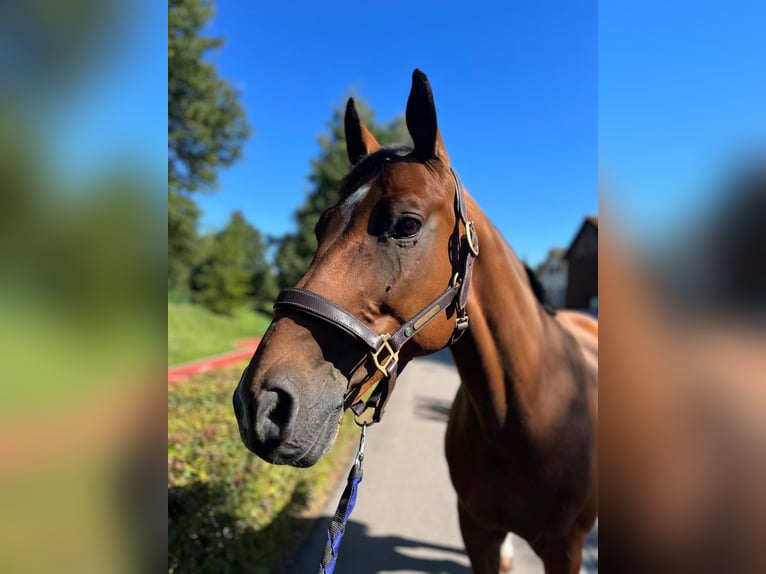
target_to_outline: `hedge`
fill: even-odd
[[[247,451],[240,439],[231,404],[231,396],[244,365],[198,376],[168,388],[168,572],[173,573],[235,573],[276,573],[285,571],[291,557],[309,530],[340,475],[349,467],[358,432],[350,418],[344,421],[335,446],[316,466],[306,469],[270,465]]]

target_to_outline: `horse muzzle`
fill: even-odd
[[[247,369],[234,393],[233,404],[242,440],[248,449],[269,463],[305,467],[315,464],[331,447],[336,437],[343,410],[343,399],[346,381],[330,371],[318,380],[304,381],[283,369],[269,371],[254,392],[247,383]]]

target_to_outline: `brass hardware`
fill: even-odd
[[[469,320],[467,315],[464,309],[461,315],[457,316],[455,327],[451,339],[451,344],[457,342],[463,335],[467,330]]]
[[[478,244],[474,244],[474,240],[475,228],[472,220],[465,223],[466,229],[466,240],[467,240],[470,252],[472,253],[474,257],[478,257],[479,253],[479,249]]]
[[[375,411],[375,408],[371,407],[367,407],[359,416],[355,412],[353,415],[355,423],[359,426],[363,428],[374,423],[373,419]]]
[[[389,342],[391,335],[389,334],[381,334],[382,344],[376,351],[371,351],[371,355],[377,369],[382,372],[383,376],[389,377],[388,368],[390,364],[398,362],[398,352],[394,351]],[[389,355],[385,357],[381,363],[379,358],[380,354],[385,349]]]
[[[435,305],[429,312],[418,321],[414,325],[415,330],[418,330],[433,317],[441,311],[440,305]]]

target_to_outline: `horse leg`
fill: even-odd
[[[500,573],[504,574],[509,573],[512,569],[514,553],[514,550],[512,542],[512,534],[508,532],[501,546],[500,557]]]
[[[471,565],[474,574],[498,574],[500,566],[500,549],[506,533],[500,530],[494,530],[488,529],[476,522],[473,517],[458,504],[459,519],[462,536]]]
[[[545,574],[578,574],[582,563],[582,549],[587,535],[587,531],[577,529],[569,538],[559,539],[551,541],[547,544],[545,549],[540,555],[544,563]]]

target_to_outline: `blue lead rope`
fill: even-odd
[[[356,501],[358,486],[362,479],[362,464],[364,457],[365,433],[367,424],[363,424],[358,452],[354,463],[349,473],[346,486],[341,497],[336,511],[328,530],[327,544],[319,568],[319,574],[333,574],[338,556],[340,544],[349,518],[354,508]]]

